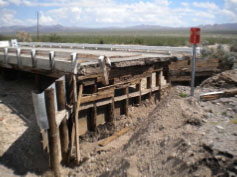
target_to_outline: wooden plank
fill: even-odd
[[[128,132],[130,129],[129,127],[126,127],[121,130],[115,133],[111,136],[105,139],[100,142],[99,141],[99,146],[105,146],[114,140]]]
[[[200,95],[200,100],[203,101],[209,101],[221,98],[222,97],[232,97],[236,95],[237,95],[237,89],[230,89],[228,90],[221,91],[215,92],[211,92],[203,94]]]
[[[112,101],[113,102],[109,104],[109,118],[108,122],[114,122],[115,116],[114,118],[115,115],[114,110],[115,112],[114,98],[113,96]]]
[[[47,111],[47,115],[49,123],[49,136],[50,154],[50,161],[51,167],[55,176],[58,177],[62,176],[61,175],[60,173],[59,154],[58,150],[59,144],[59,134],[56,122],[55,108],[54,95],[54,89],[52,88],[45,90],[45,95]]]
[[[152,87],[152,76],[148,76],[150,77],[147,77],[147,89],[151,89]],[[152,94],[152,90],[151,90],[148,95],[149,100],[151,101]]]
[[[99,92],[96,93],[89,96],[85,96],[81,98],[81,103],[93,102],[101,99],[109,98],[114,96],[114,88],[111,88],[111,89]]]
[[[97,107],[95,103],[94,103],[92,108],[90,110],[90,117],[89,122],[90,120],[89,126],[90,124],[89,129],[89,130],[95,132],[96,131],[97,119]]]
[[[68,113],[65,108],[66,108],[65,92],[65,88],[64,81],[62,80],[57,80],[56,83],[57,96],[58,104],[58,110],[60,111],[64,111],[62,118],[62,121],[60,127],[59,125],[60,134],[61,144],[61,148],[63,160],[64,163],[67,163],[68,155],[69,137],[68,127],[67,123]],[[57,121],[59,119],[57,115]]]
[[[82,94],[83,90],[83,86],[81,83],[79,86],[78,96],[76,104],[75,119],[75,133],[76,137],[75,135],[76,140],[75,138],[76,144],[76,161],[78,165],[80,161],[79,141],[79,127],[78,122],[79,110],[81,102]],[[75,76],[74,77],[75,79]]]
[[[127,86],[124,90],[125,93],[124,93],[126,96],[124,107],[125,115],[128,116],[128,112],[129,102],[129,91]]]
[[[136,104],[140,105],[141,103],[141,81],[137,84],[136,85],[136,90],[139,94],[137,98],[136,99]],[[132,97],[131,94],[128,96]]]

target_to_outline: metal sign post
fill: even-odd
[[[196,58],[196,48],[198,43],[200,43],[200,28],[191,28],[190,33],[191,31],[190,36],[190,43],[193,44],[193,50],[192,65],[192,69],[191,84],[191,96],[194,96],[195,80],[195,74]]]
[[[195,82],[195,71],[196,67],[195,69],[196,63],[196,44],[194,44],[193,47],[193,51],[192,66],[192,74],[191,78],[192,76],[191,81],[191,96],[194,96],[194,92]]]

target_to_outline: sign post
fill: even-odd
[[[190,33],[190,43],[193,44],[193,51],[192,66],[191,87],[191,96],[194,96],[195,80],[195,71],[196,67],[195,69],[196,61],[196,48],[198,43],[199,45],[200,41],[200,28],[191,28]]]

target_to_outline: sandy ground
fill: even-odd
[[[237,116],[237,97],[223,98],[213,101],[201,102],[197,99],[200,92],[207,92],[215,88],[197,88],[195,98],[185,96],[181,97],[179,93],[185,94],[189,94],[189,87],[179,86],[172,88],[169,93],[162,101],[158,103],[146,101],[139,107],[133,107],[129,108],[129,117],[121,116],[116,118],[115,127],[107,126],[100,128],[102,137],[104,132],[110,133],[125,127],[129,127],[130,131],[116,140],[104,147],[98,146],[98,141],[93,140],[93,137],[99,135],[91,134],[81,137],[81,153],[83,161],[79,167],[72,164],[68,167],[62,166],[61,169],[62,176],[76,176],[80,177],[91,176],[98,176],[102,177],[111,176],[129,176],[133,177],[168,176],[180,177],[187,176],[237,176],[237,126],[236,122]],[[48,172],[48,161],[41,149],[39,131],[34,117],[31,98],[31,90],[33,90],[33,80],[30,78],[17,80],[13,82],[0,79],[0,176],[51,176]]]

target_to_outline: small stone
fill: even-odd
[[[108,168],[106,168],[106,170],[108,173],[110,169]]]
[[[215,127],[222,130],[224,130],[224,128],[222,126],[218,125]]]
[[[138,117],[137,120],[140,121],[143,119],[140,117]]]

